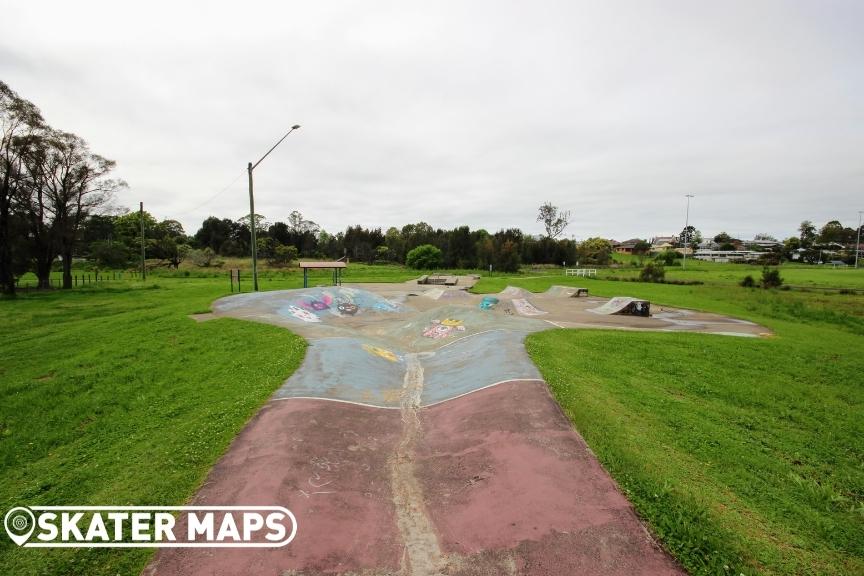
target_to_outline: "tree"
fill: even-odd
[[[492,238],[487,232],[485,234],[479,237],[475,243],[475,252],[477,259],[477,265],[485,269],[494,264],[495,256],[495,246]]]
[[[782,285],[783,281],[778,270],[770,268],[766,266],[763,270],[761,282],[761,286],[765,289],[776,288]]]
[[[404,262],[405,254],[405,243],[400,230],[394,227],[391,227],[386,231],[384,241],[390,257],[394,260],[401,263]]]
[[[810,220],[806,220],[800,223],[798,230],[800,234],[800,244],[802,248],[810,248],[816,239],[816,228]]]
[[[570,211],[561,211],[549,201],[540,206],[536,221],[544,224],[547,238],[551,239],[555,239],[562,233],[569,223],[570,215]]]
[[[296,247],[292,245],[287,246],[278,243],[273,250],[272,255],[268,258],[268,262],[271,266],[280,267],[288,266],[293,261],[298,259],[298,251]]]
[[[91,152],[83,139],[71,133],[51,130],[47,140],[49,148],[40,169],[48,199],[47,205],[52,218],[52,230],[57,240],[58,250],[63,260],[63,288],[72,289],[71,263],[81,227],[86,218],[108,204],[116,190],[126,186],[125,182],[108,178],[116,163]]]
[[[220,219],[210,215],[202,224],[200,229],[195,233],[194,238],[197,245],[201,248],[208,247],[215,252],[219,250],[223,244],[231,238],[232,232],[232,221],[228,219]]]
[[[754,236],[754,240],[764,241],[768,241],[777,242],[776,238],[766,233],[759,233],[755,235]]]
[[[714,243],[721,245],[729,243],[732,241],[732,237],[728,233],[724,232],[720,232],[720,233],[716,235],[713,239]]]
[[[640,278],[643,282],[662,283],[665,281],[665,269],[662,265],[649,263],[640,271]]]
[[[4,83],[0,80],[0,291],[14,296],[15,290],[15,273],[13,269],[13,259],[12,244],[15,239],[11,233],[15,199],[22,193],[26,171],[23,157],[28,151],[30,141],[44,129],[44,122],[38,108],[30,102],[22,98]]]
[[[416,269],[430,270],[440,267],[443,260],[443,255],[440,249],[430,244],[426,244],[417,247],[408,252],[406,259],[407,266]]]
[[[611,259],[612,249],[612,244],[608,240],[598,237],[594,237],[581,242],[578,247],[578,254],[580,263],[585,264],[596,264],[603,265],[608,264]]]
[[[691,225],[687,225],[682,231],[678,237],[678,244],[682,247],[689,247],[694,244],[698,244],[702,242],[702,237],[701,232]]]
[[[817,239],[820,244],[839,243],[844,243],[845,239],[844,229],[841,223],[836,220],[828,222],[821,228]]]
[[[520,251],[517,243],[513,240],[507,239],[502,242],[498,250],[497,259],[497,269],[506,272],[518,272],[521,264],[521,260]]]
[[[644,262],[645,257],[650,253],[651,244],[645,240],[640,240],[634,244],[632,250],[632,254],[638,257],[640,265]]]
[[[291,212],[288,218],[288,226],[292,233],[299,235],[308,232],[316,236],[320,229],[320,226],[312,220],[306,220],[300,212],[295,210]]]

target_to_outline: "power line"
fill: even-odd
[[[184,216],[208,204],[223,194],[236,184],[241,177],[247,172],[244,168],[232,182],[215,194],[202,202],[187,210],[180,212],[174,212],[175,216]]]

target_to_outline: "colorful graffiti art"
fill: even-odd
[[[499,303],[499,299],[491,296],[485,296],[482,300],[479,306],[481,310],[491,310]]]
[[[363,344],[363,349],[370,354],[382,358],[391,362],[397,362],[401,361],[401,358],[391,351],[386,349],[366,344]]]
[[[441,339],[449,337],[456,332],[465,331],[466,329],[461,320],[446,319],[443,321],[437,320],[433,320],[431,325],[425,328],[422,334],[425,337],[435,339]]]
[[[358,306],[350,302],[340,302],[337,306],[337,310],[341,315],[345,315],[352,316],[356,315],[359,309]]]
[[[313,323],[321,322],[321,319],[315,314],[309,311],[294,305],[289,305],[279,311],[302,321]]]
[[[534,316],[546,314],[546,312],[538,309],[531,304],[527,299],[513,299],[512,302],[518,313],[524,316]]]

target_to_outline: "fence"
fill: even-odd
[[[140,272],[136,271],[112,271],[110,272],[95,272],[75,274],[72,275],[72,284],[73,288],[91,285],[103,284],[109,282],[136,279],[140,278]],[[38,288],[38,280],[27,278],[16,278],[16,287],[23,290],[34,289]],[[62,288],[63,284],[63,278],[61,273],[52,273],[49,277],[49,286],[52,288]]]

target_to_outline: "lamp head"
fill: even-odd
[[[299,125],[293,125],[291,129],[293,130],[297,130],[298,129],[302,127]]]

